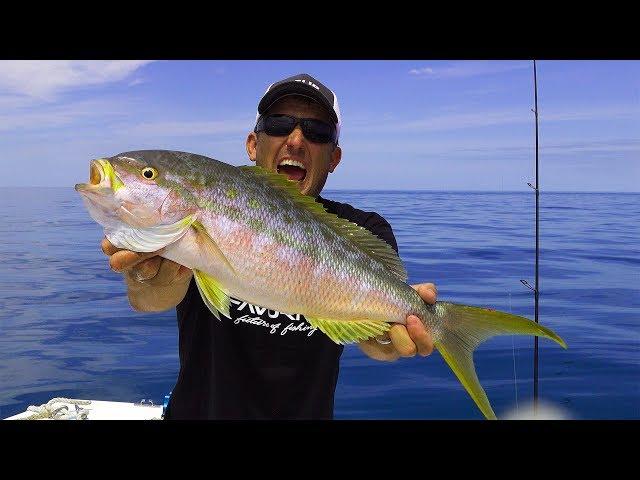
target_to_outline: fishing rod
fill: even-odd
[[[535,116],[535,187],[531,183],[527,183],[535,192],[535,235],[536,239],[535,256],[535,287],[531,287],[526,280],[520,280],[524,285],[534,292],[534,299],[535,305],[534,309],[535,315],[535,322],[539,324],[539,241],[539,157],[538,124],[538,103],[537,80],[536,62],[534,58],[533,63],[535,106],[532,110]],[[538,337],[534,336],[534,371],[533,376],[534,398],[534,416],[537,415],[538,403]]]

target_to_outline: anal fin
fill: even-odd
[[[317,328],[327,335],[333,341],[338,344],[352,343],[362,341],[381,334],[387,331],[390,327],[389,323],[382,321],[357,320],[353,321],[331,320],[307,316],[305,317],[312,327]]]

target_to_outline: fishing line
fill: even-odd
[[[514,335],[512,335],[512,344],[513,366],[514,383],[515,395],[516,409],[516,413],[519,413],[518,397],[517,380],[516,360],[515,351],[515,342]],[[512,312],[511,292],[509,292],[509,311],[512,315]]]

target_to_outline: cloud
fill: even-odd
[[[611,138],[593,141],[571,140],[555,142],[546,142],[540,145],[540,152],[547,155],[565,155],[588,154],[592,155],[599,154],[609,155],[617,153],[623,153],[627,152],[636,153],[640,153],[640,140],[627,138]],[[461,148],[452,145],[446,150],[454,152],[476,154],[489,152],[493,154],[511,154],[520,153],[529,154],[532,150],[532,144],[494,141],[489,143],[485,141],[474,146],[469,146]],[[443,149],[441,153],[446,153]]]
[[[571,155],[581,153],[599,153],[610,154],[618,152],[635,152],[640,153],[640,140],[624,138],[609,139],[594,141],[570,141],[566,142],[550,143],[546,145],[540,145],[540,151],[549,154]],[[520,147],[527,151],[529,147]],[[517,147],[512,148],[517,150]],[[506,148],[501,150],[507,150]]]
[[[194,136],[222,134],[237,134],[248,133],[253,126],[254,118],[247,117],[245,120],[199,121],[170,121],[148,122],[130,126],[126,128],[126,133],[131,135],[150,136],[177,137],[182,136]]]
[[[493,74],[528,68],[533,68],[530,62],[492,61],[465,61],[463,62],[455,62],[439,67],[424,67],[411,69],[408,74],[420,77],[439,79],[475,77],[474,76]]]
[[[351,131],[358,132],[413,132],[450,131],[462,129],[526,123],[534,123],[533,113],[529,110],[524,109],[492,110],[438,114],[425,118],[416,120],[392,122],[388,119],[383,122],[362,122],[347,128]],[[633,105],[611,105],[559,110],[546,110],[539,107],[540,113],[539,117],[541,125],[548,122],[618,119],[640,119],[640,107]],[[375,118],[374,114],[367,118]]]
[[[70,125],[79,120],[85,121],[89,119],[103,119],[115,115],[127,113],[127,108],[112,99],[107,101],[101,99],[43,106],[36,109],[21,108],[0,115],[0,131],[31,131],[49,128],[56,128]]]
[[[385,132],[405,133],[418,132],[423,133],[435,131],[446,131],[500,125],[521,123],[532,120],[531,112],[524,110],[495,110],[490,111],[451,113],[440,114],[436,113],[426,118],[414,120],[402,120],[379,122],[364,121],[358,124],[344,128],[354,132],[368,132],[372,133]],[[371,114],[368,118],[376,118]]]
[[[551,110],[547,113],[539,108],[540,113],[539,117],[541,122],[545,120],[550,121],[567,121],[584,120],[619,119],[623,118],[628,119],[636,118],[636,120],[640,120],[640,106],[619,105],[621,106],[605,106],[593,107],[582,109],[577,108],[575,109],[561,111],[555,110]]]
[[[75,61],[49,60],[45,61],[25,60],[2,60],[0,64],[0,93],[4,92],[32,97],[42,100],[52,100],[60,93],[68,89],[106,84],[121,81],[151,61]]]
[[[380,140],[370,141],[357,136],[353,136],[344,142],[343,148],[348,152],[372,155],[397,155],[406,157],[421,158],[453,154],[461,158],[475,158],[479,156],[485,156],[498,158],[509,157],[531,156],[534,148],[534,139],[527,137],[520,140],[486,137],[488,138],[467,138],[463,136],[448,140],[439,138],[396,142]],[[577,138],[562,140],[550,140],[542,142],[540,146],[540,151],[543,156],[551,155],[556,156],[572,156],[583,154],[590,158],[595,156],[640,154],[640,140],[628,138],[605,138],[597,140],[587,141]]]
[[[6,111],[10,109],[16,109],[31,106],[34,104],[34,100],[32,98],[18,95],[0,95],[0,111]]]
[[[434,70],[432,68],[428,67],[424,67],[424,68],[410,70],[409,73],[415,75],[422,75],[427,74],[431,75],[434,74]]]

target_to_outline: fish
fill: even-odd
[[[493,309],[439,300],[434,304],[427,304],[407,282],[407,271],[398,253],[384,241],[364,228],[330,213],[314,198],[300,193],[295,182],[283,175],[255,166],[236,166],[195,153],[166,150],[139,150],[91,160],[89,167],[89,182],[75,185],[92,219],[103,227],[106,238],[116,247],[139,252],[161,251],[160,256],[190,268],[203,301],[217,320],[228,317],[231,297],[284,313],[302,314],[312,327],[318,329],[337,344],[349,344],[384,335],[394,323],[405,324],[408,315],[417,315],[431,333],[434,345],[487,420],[497,418],[475,371],[473,352],[480,343],[497,335],[530,335],[551,339],[566,349],[567,345],[555,332],[527,318]]]

